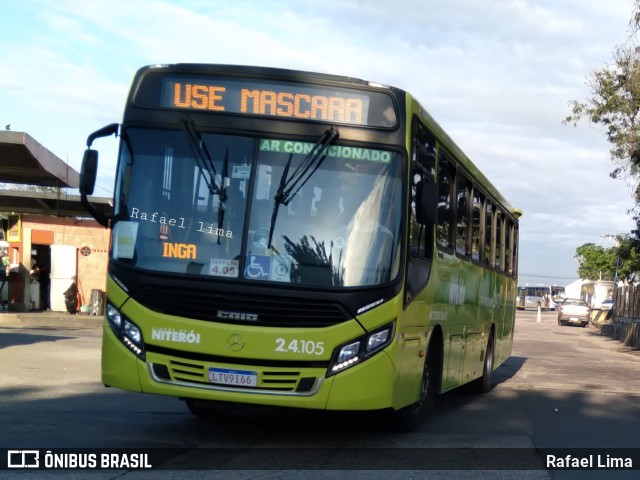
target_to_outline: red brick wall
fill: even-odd
[[[92,289],[99,289],[105,292],[106,286],[107,267],[110,230],[104,228],[93,220],[80,220],[72,218],[66,218],[29,215],[22,215],[22,229],[28,229],[53,232],[53,244],[74,245],[77,249],[77,263],[78,285],[81,297],[82,305],[87,305],[90,300]],[[89,256],[82,256],[81,251],[82,247],[87,247],[91,250]]]

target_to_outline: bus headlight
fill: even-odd
[[[361,342],[358,341],[342,347],[340,349],[337,356],[336,361],[331,363],[329,374],[336,373],[343,370],[359,361],[359,354],[361,346]]]
[[[124,321],[124,332],[125,336],[132,340],[136,345],[141,345],[141,340],[142,336],[138,327],[128,321]]]
[[[391,329],[386,329],[376,333],[369,336],[367,343],[367,351],[374,351],[382,345],[386,344],[389,338]]]
[[[107,303],[106,308],[106,316],[112,329],[117,332],[121,331],[122,323],[122,319],[119,311],[113,306],[109,303]]]
[[[143,338],[140,329],[132,322],[127,318],[115,307],[109,303],[106,304],[106,317],[112,330],[118,339],[133,353],[138,357],[143,360],[145,359]]]
[[[395,321],[377,330],[345,344],[339,346],[334,350],[330,364],[327,373],[327,377],[334,375],[363,361],[379,352],[391,343],[393,336]]]

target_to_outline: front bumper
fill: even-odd
[[[216,401],[316,409],[343,410],[374,410],[392,407],[395,372],[387,352],[383,351],[360,364],[330,377],[326,377],[328,362],[319,362],[315,365],[308,366],[301,362],[274,362],[253,360],[220,361],[201,355],[185,353],[184,357],[175,352],[171,354],[147,351],[144,361],[132,354],[116,337],[108,326],[104,329],[103,344],[102,381],[106,385],[133,391],[172,396]],[[256,372],[258,380],[256,387],[242,387],[214,384],[209,381],[209,370],[213,368]]]

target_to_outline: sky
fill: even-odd
[[[561,123],[570,112],[569,101],[590,98],[589,73],[613,63],[613,48],[628,41],[634,0],[396,0],[392,2],[367,0],[106,0],[0,0],[0,127],[10,123],[11,130],[26,132],[79,172],[87,135],[108,123],[120,122],[128,89],[135,71],[143,65],[174,63],[216,63],[279,67],[351,76],[402,88],[412,92],[461,148],[513,205],[524,212],[520,225],[519,285],[567,284],[577,279],[576,248],[586,243],[612,247],[611,235],[628,232],[635,226],[627,212],[634,206],[628,184],[608,176],[613,167],[604,130],[585,121],[575,128]],[[114,138],[97,140],[93,147],[100,150],[99,182],[94,193],[100,197],[112,195],[117,146]]]

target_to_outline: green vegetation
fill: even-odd
[[[613,54],[613,64],[592,72],[588,79],[592,95],[585,101],[570,101],[571,114],[566,117],[564,122],[576,126],[581,119],[585,118],[590,122],[604,129],[611,147],[610,154],[614,167],[610,174],[612,178],[621,179],[631,186],[632,194],[635,204],[629,213],[633,215],[637,228],[628,234],[614,236],[616,246],[608,249],[591,243],[585,244],[577,248],[575,257],[579,263],[578,275],[583,278],[610,280],[618,273],[618,279],[631,279],[635,272],[640,272],[640,45],[637,41],[637,35],[640,28],[640,0],[634,0],[634,13],[630,23],[630,36],[626,43],[615,48]]]
[[[618,235],[614,237],[616,246],[607,248],[591,243],[585,244],[577,248],[575,258],[579,262],[578,274],[580,278],[595,280],[630,280],[637,279],[640,271],[640,240],[630,235]]]

